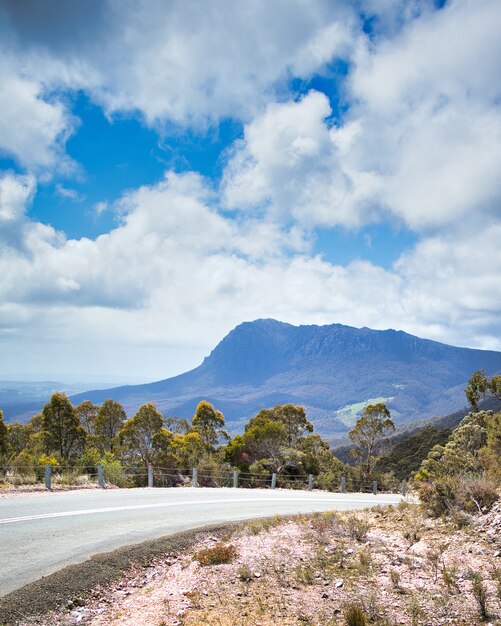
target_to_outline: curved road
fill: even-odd
[[[356,509],[382,504],[393,504],[402,500],[399,495],[340,494],[284,490],[252,490],[220,488],[155,488],[38,494],[0,499],[0,597],[68,565],[83,562],[92,555],[210,524],[283,514],[305,513],[318,511]]]

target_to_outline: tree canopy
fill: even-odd
[[[395,429],[389,410],[384,403],[368,404],[353,429],[348,433],[351,440],[357,447],[353,449],[353,455],[360,460],[364,472],[364,476],[367,481],[371,479],[377,458],[378,444]]]
[[[48,450],[59,453],[62,460],[67,461],[72,453],[76,451],[77,447],[83,445],[86,435],[85,431],[80,424],[78,414],[65,394],[56,392],[52,396],[50,400],[44,407],[42,411],[42,430],[43,438]]]
[[[192,430],[199,433],[201,440],[207,451],[212,451],[218,443],[221,437],[225,439],[229,439],[229,435],[224,428],[225,422],[224,417],[221,411],[215,409],[212,404],[206,401],[201,401],[198,405],[195,413],[192,419]]]
[[[489,379],[484,369],[480,369],[475,371],[471,376],[465,389],[465,394],[467,399],[475,411],[479,410],[478,403],[487,396],[494,397],[501,401],[501,375],[494,375]]]

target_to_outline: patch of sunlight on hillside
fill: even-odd
[[[356,403],[345,406],[335,411],[334,416],[345,425],[348,427],[354,426],[359,415],[367,405],[374,404],[382,402],[386,403],[392,401],[395,397],[375,397]]]

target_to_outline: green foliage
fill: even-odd
[[[202,441],[207,451],[213,451],[221,438],[228,440],[229,436],[223,427],[225,423],[224,417],[222,413],[214,408],[208,401],[201,401],[197,406],[195,414],[192,419],[192,429],[199,434]]]
[[[94,433],[95,420],[97,416],[99,411],[99,407],[93,405],[90,401],[86,400],[76,407],[76,411],[78,415],[80,422],[81,426],[84,428],[88,435],[93,435]]]
[[[368,622],[367,619],[367,615],[363,607],[359,604],[352,603],[344,610],[345,624],[347,626],[367,626]]]
[[[479,401],[487,396],[491,396],[501,400],[501,375],[495,375],[489,379],[484,370],[477,370],[471,376],[465,389],[465,394],[472,407],[476,411],[478,411],[478,405]]]
[[[119,439],[126,453],[132,460],[140,460],[144,465],[154,464],[159,455],[167,453],[169,449],[172,438],[172,434],[164,428],[162,415],[158,412],[153,403],[142,405],[134,417],[126,421],[119,433]]]
[[[99,409],[97,414],[93,419],[93,428],[96,435],[101,446],[104,451],[113,451],[116,444],[116,439],[127,418],[123,406],[119,403],[107,398]],[[90,407],[86,407],[86,412],[91,413]]]
[[[480,573],[478,572],[470,572],[469,577],[472,583],[472,592],[476,600],[480,615],[483,620],[487,620],[489,618],[489,614],[487,604],[487,597],[488,595],[486,586]]]
[[[415,481],[433,481],[440,477],[446,477],[479,473],[483,470],[481,459],[481,450],[487,445],[487,438],[488,422],[495,421],[493,411],[483,411],[476,413],[469,413],[453,432],[445,446],[439,445],[434,446],[422,464],[415,476]]]
[[[120,461],[116,458],[114,454],[110,452],[106,452],[100,461],[103,468],[103,474],[104,480],[107,485],[112,485],[118,487],[130,487],[130,482]]]
[[[8,431],[7,427],[4,423],[3,416],[3,412],[4,411],[0,410],[0,458],[6,455],[9,448]]]
[[[58,453],[64,461],[68,461],[71,454],[76,452],[83,446],[86,435],[85,430],[80,426],[78,414],[65,394],[55,392],[52,396],[50,400],[43,408],[41,421],[42,427],[43,439],[48,451],[54,451]]]
[[[76,465],[89,473],[94,473],[97,471],[97,467],[101,461],[101,454],[100,450],[96,447],[87,445],[83,451]]]
[[[389,410],[384,403],[366,405],[361,417],[358,420],[354,428],[348,433],[351,440],[357,447],[353,450],[353,454],[357,456],[362,464],[365,480],[369,481],[372,477],[375,463],[377,459],[376,455],[378,444],[392,431],[396,429],[391,418]]]
[[[497,484],[501,484],[501,413],[496,413],[489,416],[486,421],[486,441],[485,445],[480,451],[479,455],[481,464],[484,468],[487,475],[494,480]]]
[[[448,429],[435,428],[430,426],[421,429],[407,436],[394,445],[389,452],[382,454],[377,462],[376,468],[378,472],[391,473],[400,481],[408,479],[418,470],[422,462],[434,446],[438,445],[442,446],[446,444],[452,431]]]
[[[201,550],[194,554],[194,558],[201,566],[207,566],[231,563],[237,556],[237,551],[235,545],[226,545],[218,542],[214,547]]]
[[[192,467],[196,467],[199,463],[201,458],[207,453],[199,432],[190,432],[185,434],[174,434],[171,440],[171,450],[177,460],[178,467],[188,469]]]
[[[256,471],[264,476],[273,472],[290,478],[304,474],[318,475],[323,472],[332,476],[340,464],[331,454],[327,442],[323,441],[319,435],[312,435],[313,426],[307,419],[303,407],[290,404],[277,405],[272,409],[263,409],[248,421],[242,435],[238,435],[230,441],[225,450],[225,459],[243,471]]]
[[[484,479],[463,477],[456,476],[442,476],[431,482],[421,483],[419,490],[419,494],[421,502],[427,511],[434,517],[449,515],[455,516],[462,511],[471,514],[489,510],[498,499],[498,493],[495,484]]]

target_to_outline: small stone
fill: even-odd
[[[344,581],[343,579],[339,579],[335,581],[335,587],[338,588],[339,588],[343,587],[344,583]]]
[[[259,578],[261,577],[261,573],[259,572],[255,572],[254,574],[255,578]]]

